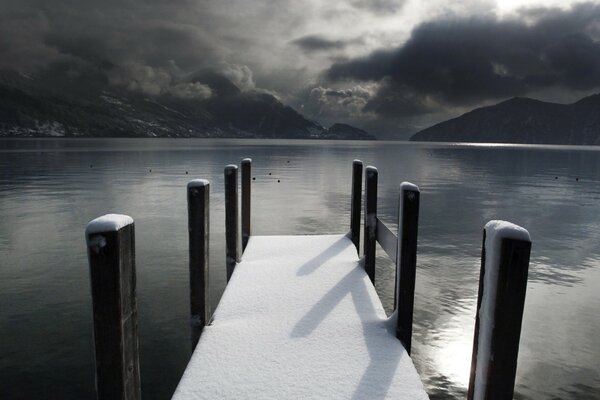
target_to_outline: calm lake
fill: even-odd
[[[469,377],[483,225],[491,219],[505,219],[529,229],[533,244],[518,366],[515,399],[600,399],[600,148],[485,145],[452,145],[376,142],[168,139],[1,139],[0,144],[0,399],[82,399],[94,396],[94,366],[90,288],[84,230],[88,220],[109,212],[129,214],[135,221],[142,392],[144,399],[170,399],[190,356],[186,182],[195,177],[211,180],[211,235],[210,252],[213,306],[217,303],[225,285],[223,166],[253,157],[253,234],[337,233],[348,231],[352,159],[358,158],[379,168],[379,217],[396,229],[398,184],[407,179],[421,187],[421,200],[413,342],[413,359],[432,399],[464,399]],[[393,265],[379,249],[376,287],[388,312],[393,302]]]

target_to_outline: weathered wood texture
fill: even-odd
[[[350,228],[351,240],[354,244],[359,254],[360,250],[360,226],[362,190],[362,179],[363,163],[359,160],[354,160],[352,166],[352,182],[351,205],[351,221]]]
[[[241,203],[242,207],[241,214],[242,249],[242,253],[245,250],[251,233],[251,166],[252,160],[249,158],[244,158],[241,163]]]
[[[209,286],[209,200],[210,186],[207,180],[204,184],[192,181],[188,185],[187,190],[188,212],[189,256],[190,298],[192,351],[195,348],[203,329],[210,317],[209,310],[210,305]]]
[[[377,240],[392,262],[396,263],[397,257],[398,240],[397,235],[392,232],[378,217],[377,220]]]
[[[375,269],[376,253],[377,231],[377,196],[378,172],[375,167],[367,166],[365,172],[365,192],[364,215],[364,268],[372,283],[375,283]]]
[[[93,309],[97,399],[101,400],[128,399],[135,400],[140,399],[140,378],[138,348],[136,290],[134,227],[133,223],[123,227],[117,231],[102,232],[87,234],[87,245],[90,270]]]
[[[235,267],[236,263],[240,261],[240,235],[239,226],[238,193],[238,167],[235,165],[227,165],[224,170],[225,182],[225,218],[226,240],[226,262],[227,282],[230,279]]]
[[[397,270],[396,275],[396,303],[397,319],[396,334],[410,355],[411,348],[414,296],[416,270],[419,200],[420,194],[418,190],[407,190],[403,189],[400,194],[398,248],[398,253],[396,265]]]
[[[530,241],[503,238],[501,243],[500,260],[495,292],[497,298],[485,300],[494,302],[492,317],[486,322],[490,325],[484,328],[480,319],[480,310],[484,288],[484,281],[486,270],[486,252],[485,248],[486,234],[484,229],[479,287],[470,379],[467,399],[502,400],[511,400],[513,396],[520,336],[526,291],[531,245]],[[483,350],[478,348],[479,337],[484,329],[491,333],[490,342],[490,354],[486,368],[487,372],[486,376],[477,376],[477,352]]]

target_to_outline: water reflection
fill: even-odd
[[[408,179],[422,188],[413,356],[432,398],[465,398],[470,361],[483,225],[490,219],[507,219],[530,229],[533,245],[515,397],[526,399],[565,398],[597,398],[600,388],[597,361],[600,357],[599,321],[600,287],[600,151],[519,146],[495,147],[348,142],[88,139],[84,140],[0,140],[0,328],[0,398],[90,398],[93,393],[93,357],[90,294],[83,231],[86,222],[103,213],[118,212],[132,215],[136,221],[139,307],[143,396],[148,399],[169,398],[189,358],[187,262],[186,182],[197,177],[211,179],[211,258],[212,300],[215,305],[225,285],[224,259],[223,166],[247,156],[253,157],[253,234],[337,233],[349,227],[350,162],[357,157],[379,168],[379,213],[386,224],[396,227],[398,184]],[[392,307],[394,270],[382,249],[378,250],[376,287],[388,313]]]

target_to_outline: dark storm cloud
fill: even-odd
[[[73,77],[86,76],[90,80],[102,80],[122,87],[152,95],[169,93],[179,97],[206,97],[210,95],[208,87],[195,83],[184,83],[185,76],[195,70],[215,65],[219,62],[222,43],[207,34],[207,30],[216,31],[209,17],[205,22],[202,14],[196,7],[200,4],[184,0],[131,0],[127,1],[67,0],[57,0],[50,2],[39,0],[23,0],[19,2],[0,1],[0,69],[14,69],[27,73],[38,73],[44,80],[62,76]]]
[[[386,116],[413,114],[444,105],[467,105],[486,100],[521,95],[546,88],[559,87],[569,90],[593,89],[600,86],[600,45],[597,40],[600,17],[600,5],[588,4],[575,5],[571,10],[529,10],[509,19],[489,17],[438,20],[425,23],[415,28],[406,43],[399,48],[377,51],[366,57],[334,64],[326,72],[327,79],[338,82],[344,80],[381,82],[381,88],[364,108]]]
[[[323,51],[327,51],[344,48],[348,43],[344,41],[340,40],[331,40],[318,35],[309,35],[293,40],[291,43],[297,46],[301,49],[306,52]]]
[[[395,13],[401,9],[405,2],[404,0],[354,0],[351,4],[358,8],[365,9],[373,13],[378,14],[382,14]]]
[[[585,4],[566,10],[542,8],[520,11],[511,18],[499,19],[493,16],[468,18],[463,15],[484,15],[481,10],[493,10],[492,0],[457,2],[442,0],[424,3],[389,0],[341,0],[301,2],[274,0],[0,0],[0,69],[15,69],[27,74],[50,77],[64,75],[85,81],[106,82],[150,95],[168,93],[182,97],[203,97],[214,95],[209,88],[187,79],[197,71],[211,70],[229,78],[242,90],[260,90],[275,94],[279,99],[320,122],[388,120],[396,127],[413,117],[425,119],[447,117],[462,107],[477,105],[482,101],[530,93],[547,88],[555,88],[559,95],[573,91],[588,91],[600,83],[600,61],[597,41],[600,37],[599,6]],[[421,21],[441,15],[459,15],[454,19]],[[320,79],[325,68],[328,79]],[[406,41],[412,24],[417,24]]]
[[[179,65],[194,64],[201,60],[200,53],[210,54],[214,50],[203,39],[200,31],[174,15],[176,7],[181,5],[182,1],[168,2],[164,0],[148,2],[137,0],[119,2],[111,1],[101,2],[89,0],[78,1],[58,0],[52,2],[29,0],[10,3],[4,0],[0,0],[0,57],[0,67],[33,70],[46,67],[49,63],[67,58],[80,58],[95,64],[122,64],[130,62],[138,62],[151,65],[164,64],[176,58]],[[178,23],[171,22],[163,16],[170,16],[174,19],[179,19]]]

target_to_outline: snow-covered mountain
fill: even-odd
[[[369,133],[340,123],[329,129],[307,119],[290,107],[283,104],[272,95],[255,91],[242,91],[226,78],[215,73],[203,73],[194,75],[188,83],[197,84],[210,88],[211,94],[208,98],[195,98],[165,93],[152,96],[110,84],[102,76],[68,77],[32,77],[21,73],[4,71],[0,75],[0,136],[53,136],[76,137],[216,137],[271,138],[366,139],[375,139]]]

